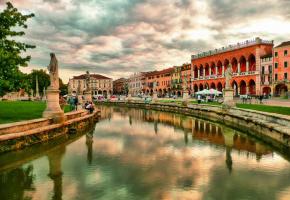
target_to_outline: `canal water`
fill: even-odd
[[[2,155],[0,157],[0,200],[29,199],[56,199],[81,200],[96,199],[113,200],[174,199],[181,200],[185,199],[228,200],[242,199],[265,200],[290,200],[290,172],[289,155],[282,155],[263,143],[240,132],[218,124],[176,114],[136,109],[109,107],[101,107],[102,113],[101,120],[97,123],[92,131],[80,136],[72,136],[68,141],[66,138]]]

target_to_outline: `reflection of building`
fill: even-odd
[[[134,124],[134,121],[143,121],[154,122],[154,130],[158,133],[158,123],[168,124],[178,128],[182,129],[186,132],[191,132],[194,140],[206,141],[212,144],[230,147],[234,149],[239,151],[243,151],[256,154],[258,156],[265,155],[271,153],[271,152],[267,147],[262,145],[247,137],[231,129],[214,124],[201,120],[196,119],[188,117],[184,118],[184,116],[180,115],[161,112],[151,110],[147,111],[136,109],[127,110],[128,114],[131,118],[131,123]],[[122,109],[117,110],[115,109],[110,112],[122,112]]]
[[[290,41],[286,42],[284,42],[274,48],[274,94],[278,96],[282,96],[286,95],[286,92],[288,92],[290,87],[290,65]]]
[[[113,88],[112,79],[102,75],[96,74],[90,74],[90,85],[92,93],[92,95],[95,95],[100,94],[105,96],[108,94],[112,94]],[[69,80],[68,87],[69,94],[70,93],[75,92],[79,94],[84,94],[84,93],[86,90],[86,74],[81,74],[83,75],[75,76]]]
[[[113,82],[113,94],[123,95],[127,94],[128,90],[128,79],[123,78],[119,78],[121,79],[118,79],[114,81]]]
[[[191,61],[192,65],[192,87],[195,93],[196,92],[205,88],[213,88],[222,91],[225,86],[225,79],[224,74],[228,67],[231,66],[233,73],[233,78],[231,82],[235,95],[244,94],[258,95],[262,93],[261,89],[260,70],[261,72],[260,58],[264,56],[272,53],[273,41],[267,41],[257,38],[255,40],[247,41],[226,47],[205,52],[196,55],[192,55]]]

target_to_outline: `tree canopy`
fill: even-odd
[[[25,15],[21,13],[9,2],[6,3],[7,7],[0,13],[0,96],[4,95],[5,93],[10,91],[17,90],[14,86],[17,85],[21,85],[19,81],[19,76],[23,75],[19,70],[19,66],[26,67],[32,56],[25,56],[22,54],[31,48],[35,48],[35,46],[27,44],[22,42],[18,42],[13,39],[16,37],[18,38],[26,34],[22,29],[27,29],[26,21],[34,16],[34,14]]]

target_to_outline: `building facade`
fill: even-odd
[[[282,43],[274,48],[274,59],[273,57],[274,63],[274,81],[273,85],[274,93],[275,96],[284,96],[288,94],[289,96],[290,81],[290,77],[289,79],[290,73],[290,41],[288,41]]]
[[[128,93],[132,95],[132,96],[136,96],[142,94],[143,92],[145,81],[145,73],[143,72],[139,72],[131,75],[128,80]]]
[[[172,68],[167,68],[163,70],[157,71],[149,72],[145,74],[145,82],[144,93],[148,95],[152,95],[154,91],[155,92],[156,92],[159,97],[165,97],[165,96],[170,94],[171,92],[171,75],[174,69],[174,68],[170,67]],[[155,88],[154,86],[155,83]]]
[[[183,64],[181,67],[181,77],[182,87],[182,91],[187,90],[190,95],[192,93],[191,84],[191,64]]]
[[[172,94],[174,95],[181,96],[182,92],[182,87],[181,70],[182,66],[175,66],[172,68],[174,68],[171,74],[171,86]]]
[[[112,79],[108,77],[98,74],[90,74],[90,86],[92,93],[92,95],[104,95],[105,97],[109,94],[112,94],[113,88],[113,86]],[[70,94],[74,92],[78,94],[79,95],[83,95],[87,88],[86,87],[86,74],[81,74],[83,75],[75,76],[71,79],[69,79],[68,88],[69,95]]]
[[[113,94],[120,95],[127,95],[128,93],[128,79],[124,78],[120,78],[114,81],[113,82]]]
[[[273,41],[268,41],[258,38],[240,43],[219,49],[217,49],[201,53],[197,55],[192,55],[191,60],[191,81],[192,79],[191,88],[195,92],[208,88],[207,89],[213,88],[222,91],[225,86],[225,79],[224,74],[228,67],[232,67],[233,75],[231,83],[235,96],[247,94],[254,95],[258,95],[262,94],[261,81],[261,57],[271,54],[273,47]]]
[[[261,62],[261,73],[260,71],[261,77],[261,86],[262,94],[265,95],[273,95],[273,59],[272,54],[271,54],[261,57],[260,64]]]

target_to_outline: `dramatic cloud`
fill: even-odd
[[[93,73],[100,73],[115,78],[128,75],[133,72],[160,69],[189,62],[191,54],[215,48],[260,36],[266,39],[275,40],[275,45],[290,38],[286,38],[290,33],[290,0],[243,0],[154,0],[81,0],[10,0],[23,13],[35,12],[35,17],[29,21],[29,26],[23,41],[36,45],[37,48],[28,52],[32,57],[30,65],[25,71],[34,68],[44,68],[49,62],[49,52],[55,52],[61,65],[61,75],[66,81],[70,77],[89,70]],[[0,0],[0,10],[5,9],[5,1]]]

